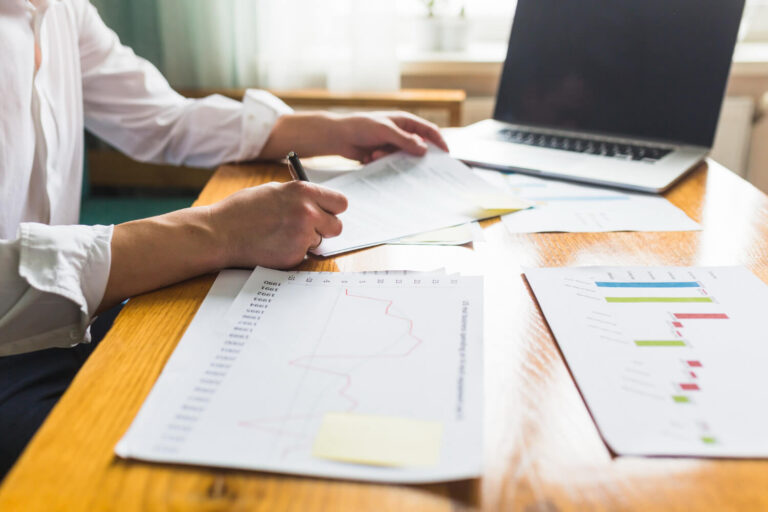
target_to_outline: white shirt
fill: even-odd
[[[291,110],[277,98],[263,91],[247,90],[242,103],[216,95],[199,100],[186,99],[175,93],[154,67],[120,44],[116,34],[106,27],[88,0],[38,0],[33,4],[25,0],[0,0],[0,356],[58,346],[65,347],[89,340],[88,326],[104,294],[110,266],[111,226],[73,226],[78,222],[82,173],[84,127],[137,160],[213,167],[222,162],[252,159],[259,155],[277,118]],[[40,68],[35,72],[34,49],[36,40],[43,54]]]

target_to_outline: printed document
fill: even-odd
[[[768,374],[765,370],[768,353],[765,332],[765,313],[768,302],[768,287],[744,267],[586,267],[527,269],[525,275],[607,444],[617,454],[722,457],[768,457],[768,415],[763,405],[768,403]]]
[[[128,432],[115,449],[120,456],[152,461],[238,468],[325,477],[386,482],[417,483],[471,478],[480,475],[482,454],[482,321],[482,278],[434,273],[385,272],[367,273],[286,272],[257,268],[244,283],[243,273],[222,272],[169,361]]]
[[[326,256],[383,243],[403,237],[467,223],[528,207],[528,203],[494,187],[473,173],[470,168],[434,146],[430,146],[428,153],[421,158],[401,152],[382,158],[360,169],[323,182],[323,186],[329,187],[345,194],[349,202],[349,209],[339,216],[344,226],[341,236],[324,240],[314,253]]]
[[[514,173],[509,174],[477,169],[477,173],[501,190],[533,204],[533,208],[502,216],[502,221],[507,230],[512,233],[563,232],[657,231],[688,231],[701,230],[700,226],[679,209],[663,197],[649,194],[633,193],[612,189],[575,184]]]

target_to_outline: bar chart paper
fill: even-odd
[[[586,267],[527,269],[525,275],[606,443],[616,454],[730,457],[768,457],[768,414],[763,404],[768,403],[768,345],[764,318],[768,309],[768,287],[744,267],[683,268],[677,267]]]
[[[482,278],[440,274],[382,273],[283,272],[257,268],[244,284],[241,275],[220,275],[131,427],[115,449],[120,456],[152,461],[228,467],[337,478],[390,482],[419,483],[476,477],[481,473],[482,445]],[[389,443],[389,451],[369,444],[375,439]],[[408,446],[423,449],[421,455]]]

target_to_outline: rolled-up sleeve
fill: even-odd
[[[218,94],[196,100],[185,98],[173,91],[165,79],[151,63],[135,55],[131,49],[122,45],[115,33],[104,24],[94,7],[87,2],[81,2],[79,38],[85,125],[91,131],[130,156],[141,161],[211,167],[226,162],[247,160],[258,157],[278,117],[292,111],[286,104],[266,91],[246,90],[242,103]]]
[[[11,241],[0,241],[0,356],[56,347],[68,347],[84,342],[90,342],[89,326],[104,295],[110,270],[112,226],[49,226],[32,223],[25,223],[20,226],[18,239]]]

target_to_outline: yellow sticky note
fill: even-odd
[[[312,453],[314,457],[346,462],[382,466],[405,467],[420,466],[433,466],[438,464],[441,450],[443,426],[441,422],[395,417],[349,413],[326,413],[315,440]]]

